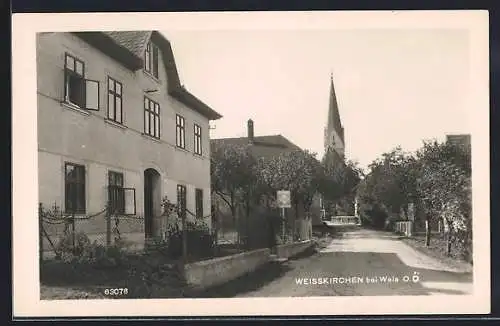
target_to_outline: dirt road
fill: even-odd
[[[234,282],[212,293],[210,297],[264,297],[337,296],[386,295],[423,295],[446,294],[469,294],[472,289],[472,276],[470,266],[462,265],[451,266],[416,251],[401,241],[394,234],[356,228],[342,232],[341,236],[333,240],[328,246],[312,256],[276,265]]]

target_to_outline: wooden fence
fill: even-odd
[[[400,233],[405,235],[406,236],[412,236],[413,232],[413,222],[411,221],[399,221],[394,223],[394,230],[396,233]]]

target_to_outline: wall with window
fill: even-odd
[[[124,187],[136,188],[136,210],[139,215],[143,213],[143,173],[146,168],[153,167],[160,173],[162,179],[161,188],[162,195],[167,195],[172,201],[176,201],[176,184],[185,184],[187,188],[186,204],[191,211],[195,212],[195,188],[204,189],[204,212],[210,212],[210,177],[208,120],[204,117],[170,97],[167,93],[165,68],[159,52],[158,79],[143,70],[132,72],[70,33],[50,33],[37,36],[38,124],[40,201],[47,203],[57,202],[64,208],[64,162],[72,162],[86,167],[86,213],[91,214],[102,209],[107,198],[108,170],[123,172]],[[65,71],[66,53],[83,62],[83,68],[73,63],[73,70],[83,74],[84,78],[99,83],[98,92],[94,92],[96,83],[90,83],[90,91],[86,95],[98,94],[98,98],[90,99],[86,102],[93,105],[99,101],[99,110],[78,109],[75,105],[64,103],[65,91]],[[176,115],[185,117],[185,145],[182,149],[176,145]],[[145,117],[147,112],[152,112],[159,120],[152,120],[158,124],[151,135],[147,135],[151,129],[146,129]],[[195,124],[201,127],[201,155],[195,153]],[[156,103],[151,108],[148,103]]]

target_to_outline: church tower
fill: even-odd
[[[345,151],[344,128],[341,122],[338,106],[337,99],[334,87],[333,79],[333,75],[331,75],[330,82],[330,95],[329,102],[327,123],[324,132],[324,147],[326,154],[329,148],[333,149],[342,159],[345,157]]]

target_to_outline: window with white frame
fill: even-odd
[[[144,132],[145,134],[155,138],[160,138],[160,108],[159,104],[145,96],[144,101]]]
[[[177,114],[176,117],[176,145],[177,147],[185,149],[185,118]]]
[[[64,180],[65,184],[65,212],[69,214],[84,214],[86,211],[86,185],[85,166],[68,162],[65,162],[65,176]]]
[[[87,79],[85,77],[85,63],[81,60],[67,53],[65,55],[64,82],[64,101],[81,109],[99,111],[99,81]]]
[[[198,188],[196,189],[195,190],[195,194],[196,210],[195,215],[196,213],[196,218],[202,218],[203,216],[203,189]]]
[[[145,52],[144,63],[144,70],[156,78],[159,78],[158,69],[159,50],[158,48],[154,43],[150,41],[147,45]]]
[[[123,104],[122,97],[122,84],[114,79],[108,76],[108,119],[120,124],[124,123],[123,122],[123,118],[122,105]]]
[[[123,173],[111,171],[108,172],[108,199],[110,207],[111,214],[125,214],[125,199],[124,184],[124,180]]]
[[[178,216],[182,218],[186,218],[187,199],[186,186],[184,185],[178,184],[177,187],[177,208]]]
[[[201,126],[197,125],[199,124],[194,124],[194,153],[200,155],[202,155],[202,135]]]

